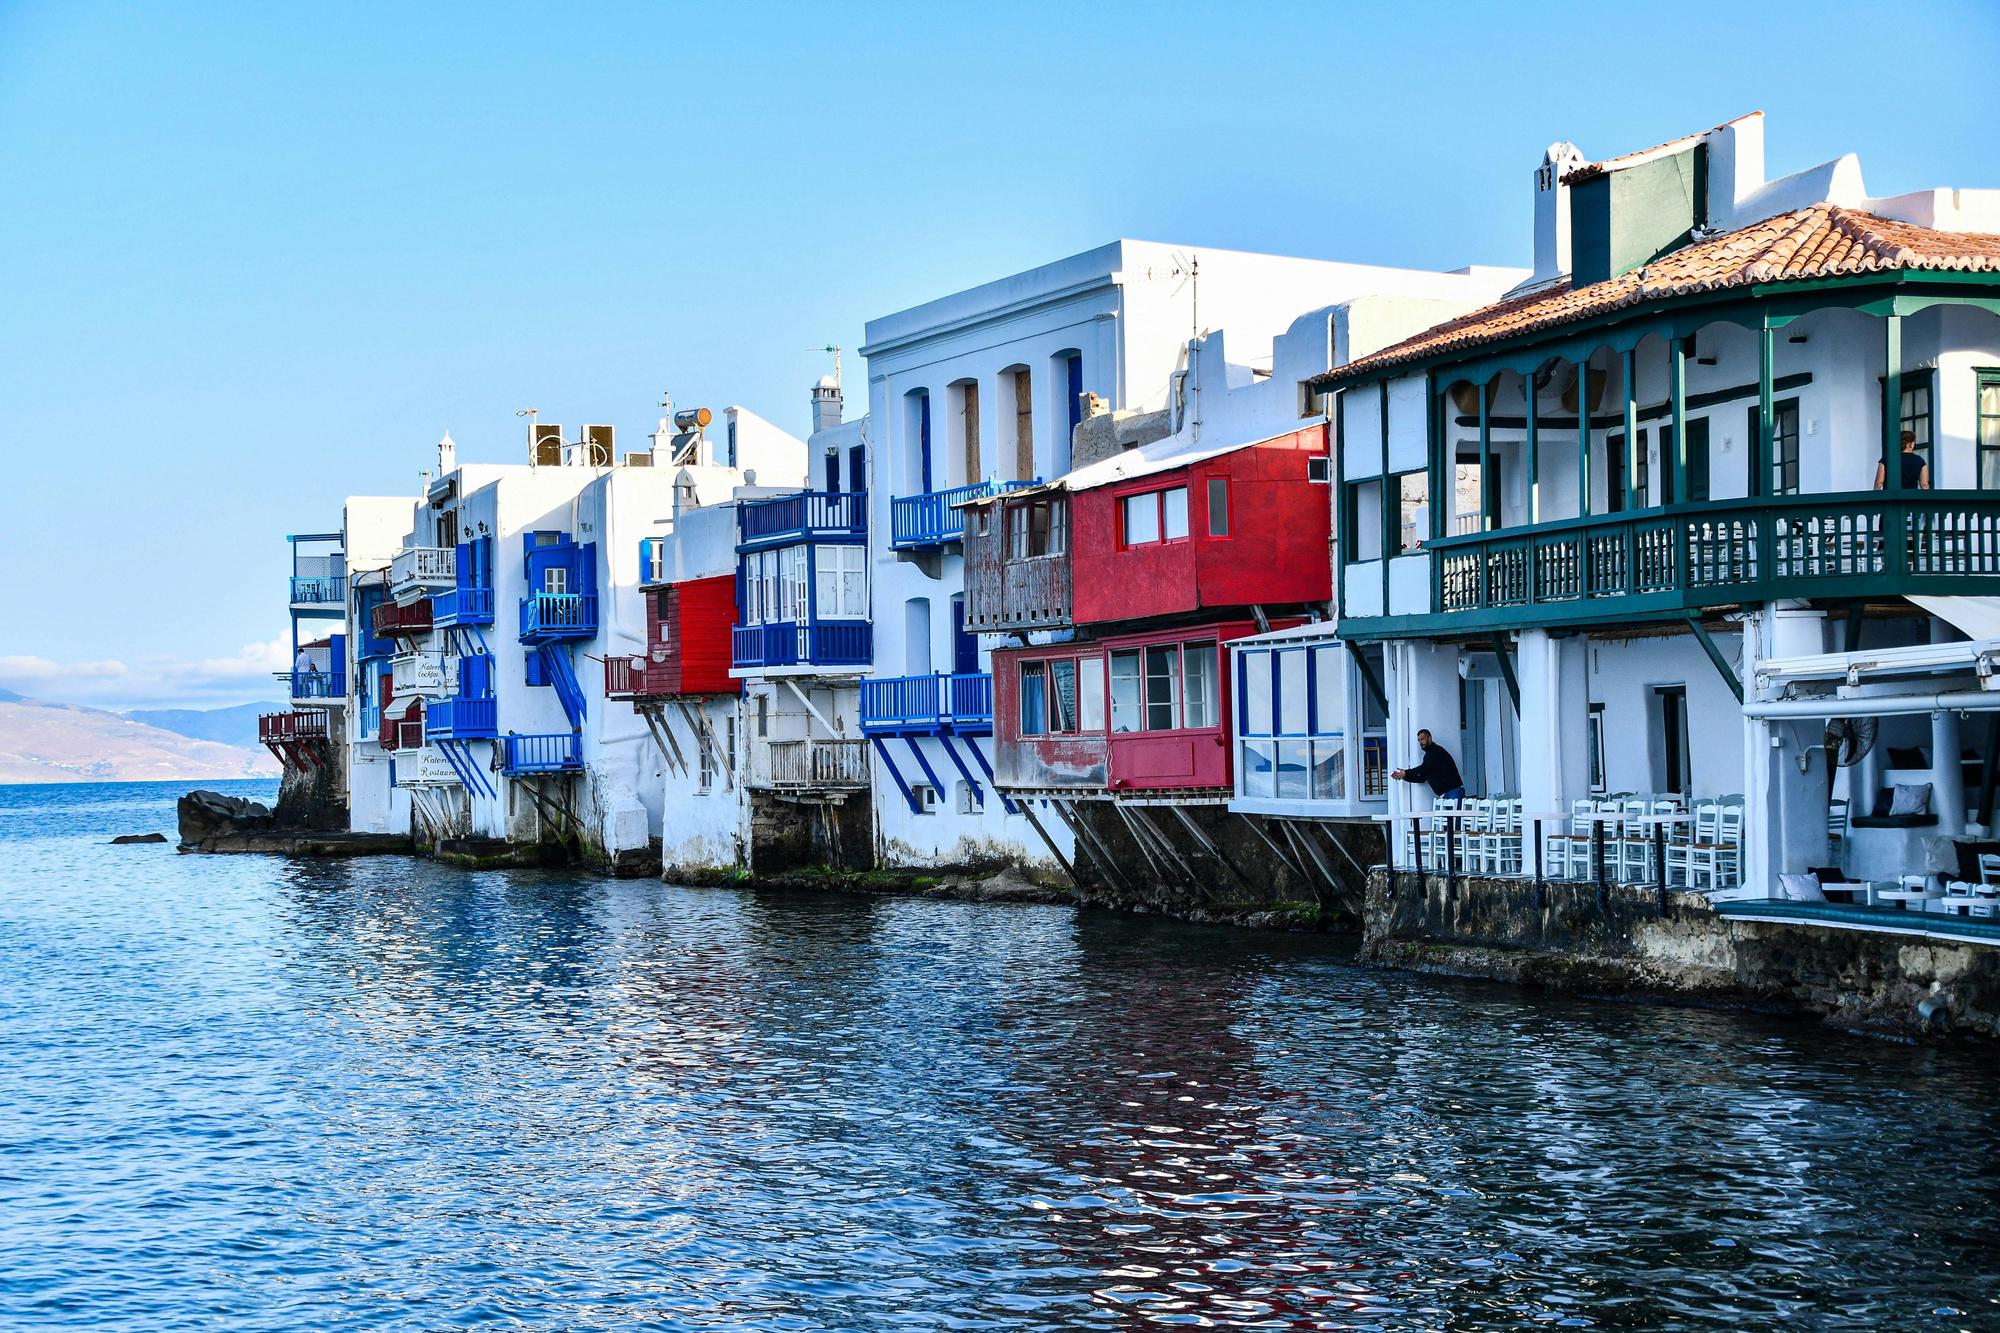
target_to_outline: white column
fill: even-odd
[[[1389,723],[1390,769],[1408,767],[1418,761],[1417,731],[1429,729],[1436,741],[1451,750],[1458,737],[1459,696],[1458,655],[1456,648],[1427,641],[1410,641],[1392,645],[1394,683],[1389,690],[1390,714]],[[1433,796],[1427,784],[1414,784],[1392,779],[1391,810],[1429,809]],[[1453,754],[1462,764],[1464,756]]]
[[[1555,811],[1566,809],[1565,759],[1563,726],[1561,641],[1553,639],[1546,630],[1522,630],[1517,636],[1516,670],[1520,692],[1519,728],[1520,738],[1519,761],[1520,788],[1524,810]]]

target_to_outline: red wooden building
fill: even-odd
[[[735,575],[726,574],[665,584],[650,590],[647,599],[647,651],[642,655],[605,658],[605,695],[610,698],[643,699],[703,695],[740,695],[743,682],[730,678],[732,633],[736,612]]]

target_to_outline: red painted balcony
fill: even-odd
[[[372,631],[379,637],[401,637],[429,633],[433,627],[433,608],[430,598],[423,598],[409,604],[387,603],[374,609]]]

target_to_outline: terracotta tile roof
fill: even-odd
[[[1593,178],[1654,157],[1663,156],[1701,141],[1728,127],[1762,118],[1762,111],[1755,111],[1702,132],[1681,136],[1650,148],[1578,166],[1563,175],[1563,184],[1573,184]]]
[[[2000,272],[2000,235],[1944,232],[1825,203],[1785,214],[1690,245],[1630,273],[1575,290],[1567,280],[1468,313],[1312,379],[1317,387],[1377,370],[1555,328],[1630,307],[1679,296],[1782,282],[1900,271]]]

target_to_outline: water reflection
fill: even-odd
[[[1990,1250],[2000,1103],[1984,1051],[1884,1046],[1752,1016],[1557,1001],[1355,970],[1325,940],[1227,933],[1057,909],[691,890],[536,872],[463,873],[394,860],[306,863],[137,853],[101,845],[172,801],[150,788],[0,791],[0,831],[15,869],[0,904],[0,1324],[377,1328],[507,1321],[567,1328],[1092,1328],[1152,1323],[1316,1327],[1992,1325],[2000,1288]]]

